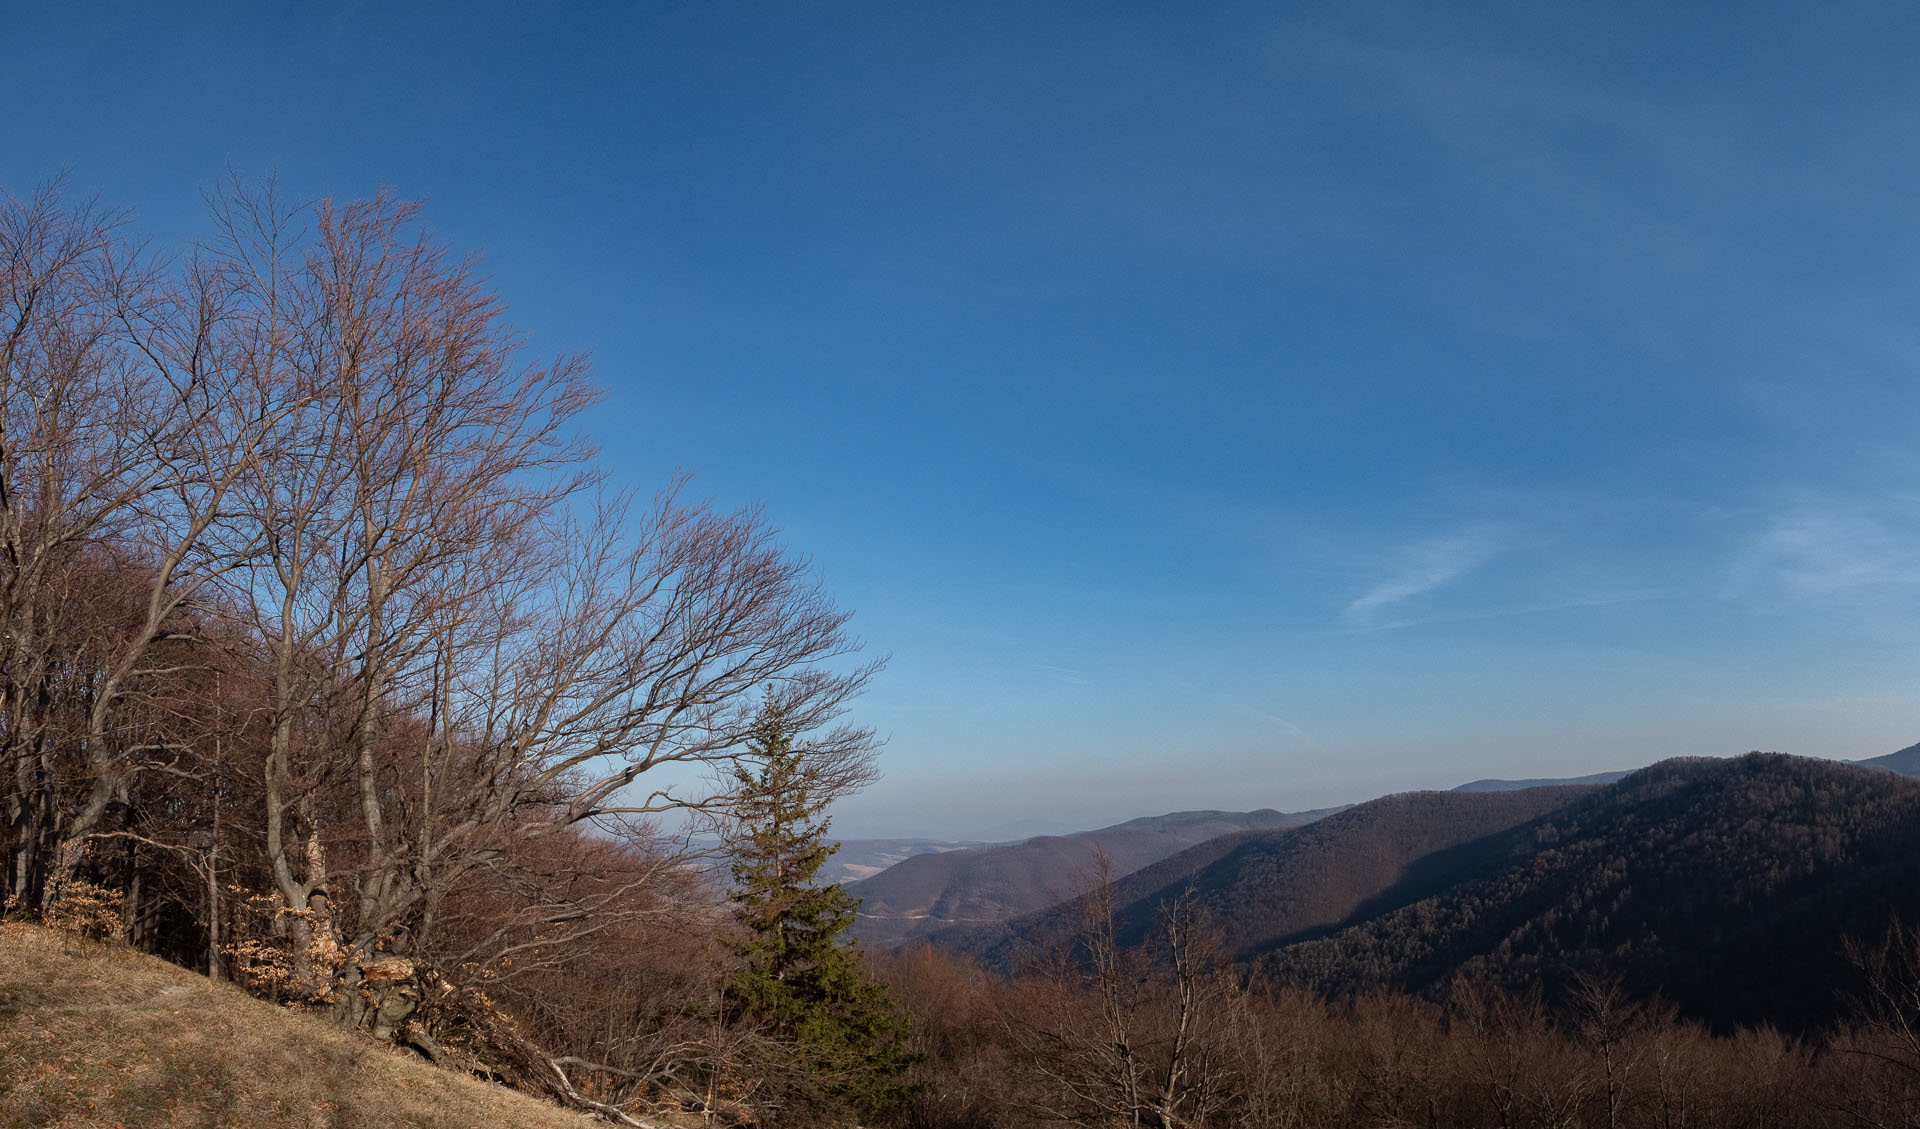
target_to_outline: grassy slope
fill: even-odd
[[[580,1129],[594,1122],[516,1093],[448,1072],[303,1015],[294,1014],[190,972],[123,948],[93,946],[35,926],[0,923],[0,1129],[30,1126],[110,1127],[371,1127]]]

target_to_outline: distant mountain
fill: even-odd
[[[1738,758],[1664,761],[1523,825],[1469,845],[1445,870],[1450,884],[1415,902],[1394,906],[1329,936],[1279,947],[1259,957],[1257,968],[1268,977],[1336,992],[1381,986],[1439,992],[1458,975],[1549,987],[1581,967],[1607,970],[1638,995],[1661,994],[1688,1015],[1722,1025],[1765,1022],[1797,1029],[1831,1020],[1840,986],[1852,977],[1842,949],[1847,938],[1875,941],[1894,919],[1920,920],[1920,783],[1861,766],[1775,754],[1752,754]]]
[[[1191,847],[1114,881],[1117,927],[1123,944],[1146,940],[1159,907],[1189,891],[1226,955],[1264,978],[1338,994],[1381,988],[1443,994],[1460,975],[1555,991],[1581,969],[1617,974],[1630,993],[1667,998],[1688,1016],[1722,1027],[1765,1023],[1801,1031],[1830,1022],[1854,976],[1844,952],[1849,940],[1876,942],[1895,919],[1920,925],[1920,782],[1881,769],[1920,758],[1920,749],[1858,764],[1772,754],[1666,761],[1613,782],[1497,791],[1424,792],[1383,797],[1297,828],[1239,831]],[[1009,972],[1074,930],[1079,913],[1071,903],[984,925],[958,924],[930,933],[928,941]]]
[[[1303,826],[1342,808],[1287,814],[1269,809],[1247,812],[1194,811],[1140,818],[1106,828],[1064,836],[1042,836],[1014,844],[913,855],[872,877],[845,886],[863,902],[852,933],[870,947],[890,946],[954,924],[992,924],[1040,909],[1074,894],[1100,853],[1105,853],[1112,875],[1126,874],[1199,843],[1238,831]]]
[[[948,841],[912,838],[908,839],[854,839],[840,840],[836,851],[819,870],[817,881],[824,883],[847,883],[871,877],[906,859],[917,855],[993,846],[998,844],[978,841]]]
[[[1246,831],[1209,840],[1117,880],[1113,889],[1121,942],[1138,943],[1153,925],[1158,907],[1192,890],[1199,912],[1232,958],[1244,960],[1272,947],[1329,932],[1430,895],[1484,864],[1479,845],[1495,834],[1531,821],[1591,793],[1592,787],[1570,786],[1487,792],[1413,792],[1382,797],[1293,829]],[[1080,911],[1065,904],[992,927],[953,927],[928,938],[939,947],[968,954],[1001,971],[1014,971],[1041,946],[1071,931]]]
[[[1910,777],[1920,777],[1920,744],[1916,744],[1889,754],[1849,763],[1886,770]]]
[[[1458,786],[1453,790],[1465,792],[1497,791],[1546,786],[1575,785],[1601,785],[1614,783],[1628,776],[1632,770],[1623,770],[1570,778],[1547,778],[1514,780],[1494,779],[1477,780]],[[1864,760],[1839,762],[1883,769],[1902,775],[1920,778],[1920,744],[1915,744],[1896,752]]]
[[[1611,784],[1627,776],[1633,770],[1621,770],[1571,778],[1544,778],[1519,780],[1485,779],[1473,781],[1451,789],[1456,792],[1493,792],[1557,786],[1593,786]]]

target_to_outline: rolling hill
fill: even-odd
[[[1915,744],[1892,753],[1851,763],[1869,767],[1882,769],[1906,776],[1920,777],[1920,744]]]
[[[1269,947],[1336,929],[1441,890],[1479,865],[1487,838],[1575,801],[1592,789],[1575,786],[1487,792],[1414,792],[1383,797],[1296,828],[1246,831],[1209,840],[1118,879],[1113,886],[1120,941],[1138,944],[1152,924],[1159,906],[1189,891],[1228,955],[1242,960]],[[929,937],[939,948],[968,953],[991,967],[1014,971],[1041,946],[1070,929],[1080,910],[1068,905],[1049,908],[997,926],[952,927]]]
[[[1104,853],[1114,874],[1125,874],[1200,843],[1239,831],[1306,825],[1341,808],[1288,814],[1265,809],[1251,812],[1193,811],[1136,819],[1110,827],[1066,836],[1041,836],[1015,844],[921,854],[910,857],[868,879],[847,884],[847,891],[863,900],[853,935],[869,947],[885,947],[957,924],[990,924],[1044,908],[1074,893],[1098,855]]]
[[[1579,971],[1605,971],[1638,997],[1662,996],[1688,1016],[1720,1026],[1767,1023],[1801,1031],[1832,1021],[1853,975],[1845,951],[1849,939],[1875,942],[1895,919],[1920,923],[1920,782],[1876,767],[1772,753],[1732,758],[1668,760],[1609,784],[1403,794],[1384,797],[1294,829],[1243,831],[1201,843],[1114,881],[1118,940],[1145,941],[1159,907],[1188,892],[1227,956],[1275,983],[1300,984],[1334,995],[1384,988],[1440,995],[1459,975],[1552,992]],[[991,968],[1011,972],[1074,930],[1080,911],[1066,904],[998,923],[948,926],[927,936],[936,947],[973,956]]]
[[[1513,780],[1492,778],[1473,781],[1456,787],[1454,791],[1494,791],[1545,786],[1572,785],[1601,785],[1614,783],[1630,775],[1633,770],[1621,770],[1593,774],[1574,778],[1546,778]],[[1920,744],[1915,744],[1889,754],[1861,760],[1837,762],[1883,769],[1903,776],[1920,777]]]
[[[1802,1029],[1829,1021],[1851,973],[1844,949],[1849,938],[1876,941],[1894,919],[1920,920],[1920,782],[1858,766],[1779,754],[1751,754],[1740,758],[1665,761],[1481,844],[1451,886],[1325,937],[1274,948],[1256,962],[1266,977],[1337,992],[1383,986],[1420,992],[1440,990],[1457,975],[1548,987],[1579,968],[1605,969],[1638,996],[1662,995],[1688,1015],[1721,1025],[1767,1023]]]
[[[1631,770],[1620,770],[1593,774],[1574,778],[1544,778],[1515,780],[1499,779],[1481,779],[1457,786],[1452,790],[1458,792],[1482,792],[1515,790],[1539,787],[1577,785],[1602,785],[1614,783],[1628,775]]]

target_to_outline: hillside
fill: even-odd
[[[1113,877],[1125,876],[1226,836],[1303,826],[1332,813],[1351,810],[1350,806],[1290,814],[1266,810],[1243,813],[1200,811],[1141,818],[1107,828],[1062,836],[1043,836],[1008,845],[915,840],[847,840],[822,875],[825,880],[842,882],[863,903],[853,934],[869,947],[884,948],[940,932],[943,946],[979,953],[999,948],[1000,924],[1044,912],[1082,888],[1097,850],[1105,854]],[[1260,899],[1242,889],[1248,909],[1226,904],[1216,907],[1230,934],[1244,937],[1247,946],[1269,947],[1296,930],[1275,925],[1294,910],[1269,911]],[[1479,794],[1554,788],[1593,788],[1614,784],[1630,775],[1629,769],[1568,778],[1479,779],[1452,788],[1454,794]],[[1920,777],[1920,744],[1889,755],[1851,763]],[[1240,843],[1221,842],[1176,864],[1183,876],[1211,864]],[[1334,885],[1358,881],[1346,868],[1357,864],[1342,859],[1327,880]],[[1225,884],[1254,888],[1260,880],[1244,877]],[[1317,918],[1300,930],[1328,924]]]
[[[1628,776],[1634,770],[1620,770],[1593,774],[1574,778],[1498,779],[1481,779],[1457,786],[1454,791],[1494,791],[1546,786],[1569,785],[1602,785],[1614,783]],[[1915,744],[1889,754],[1861,760],[1838,762],[1882,769],[1904,776],[1920,777],[1920,744]]]
[[[1044,908],[1074,892],[1098,854],[1104,854],[1114,874],[1126,874],[1202,842],[1240,831],[1294,827],[1307,824],[1341,808],[1288,814],[1267,809],[1249,812],[1196,811],[1141,818],[1102,829],[1065,836],[1042,836],[1015,844],[915,855],[868,879],[847,884],[848,891],[863,901],[853,934],[869,947],[885,947],[957,924],[974,925],[1000,922]]]
[[[1637,995],[1661,994],[1691,1016],[1721,1024],[1768,1022],[1801,1029],[1829,1021],[1836,1005],[1835,988],[1852,978],[1843,950],[1846,938],[1877,939],[1895,916],[1920,920],[1920,783],[1857,766],[1773,753],[1735,758],[1663,762],[1476,848],[1483,859],[1449,888],[1326,937],[1279,948],[1258,962],[1267,977],[1337,991],[1385,986],[1417,991],[1440,990],[1457,974],[1549,987],[1573,968],[1605,968]]]
[[[310,1016],[295,1014],[126,947],[94,947],[39,927],[0,923],[0,1126],[246,1126],[250,1128],[340,1126],[482,1129],[491,1126],[536,1129],[580,1129],[598,1122],[380,1047]]]
[[[1458,792],[1477,792],[1506,791],[1540,787],[1563,786],[1596,786],[1614,783],[1628,775],[1631,770],[1620,770],[1593,774],[1572,778],[1542,778],[1511,780],[1505,779],[1481,779],[1457,786],[1452,790]]]
[[[1851,763],[1869,767],[1884,769],[1905,776],[1920,777],[1920,742],[1892,753]]]
[[[1568,787],[1489,792],[1413,792],[1382,797],[1294,829],[1249,831],[1209,840],[1117,880],[1114,891],[1120,940],[1130,945],[1143,939],[1160,906],[1192,890],[1197,907],[1229,955],[1241,960],[1269,947],[1332,930],[1411,902],[1444,888],[1479,865],[1487,838],[1575,801],[1591,789]],[[1029,955],[1031,942],[1061,935],[1076,918],[1074,905],[1045,910],[995,928],[950,929],[931,938],[941,948],[971,954],[994,968],[1014,969]]]

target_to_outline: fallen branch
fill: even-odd
[[[611,1105],[590,1099],[579,1093],[568,1078],[560,1062],[548,1056],[545,1061],[559,1081],[559,1085],[563,1095],[570,1101],[602,1117],[639,1129],[672,1129],[663,1123],[638,1119]]]

